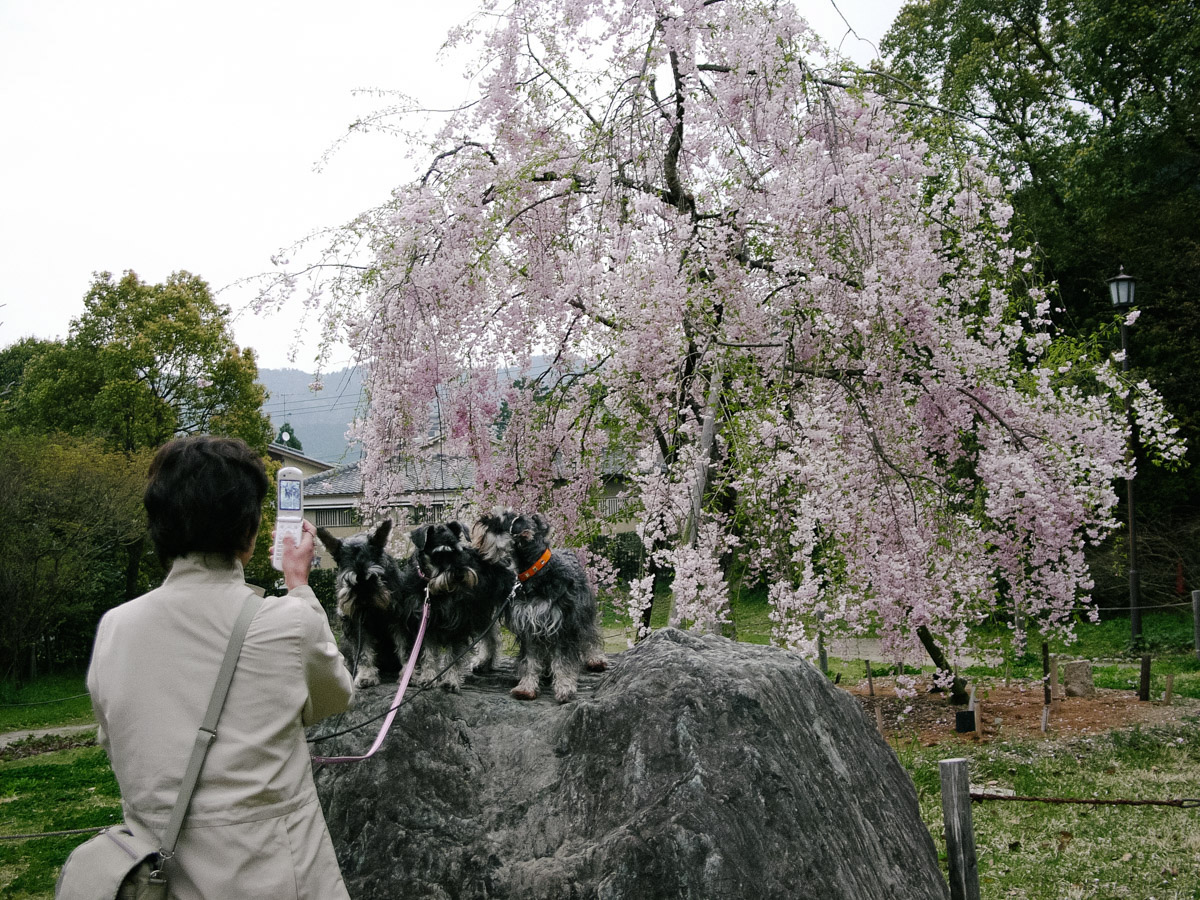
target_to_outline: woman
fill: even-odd
[[[162,586],[105,614],[99,625],[87,682],[99,725],[99,741],[107,752],[120,787],[126,823],[132,830],[159,838],[167,823],[234,624],[250,588],[244,581],[243,566],[252,555],[268,481],[261,459],[239,440],[204,436],[176,440],[162,447],[152,462],[144,502],[156,551],[170,570]],[[322,609],[307,582],[315,528],[305,521],[300,546],[286,540],[282,564],[287,596],[266,598],[250,625],[223,711],[168,872],[171,896],[180,900],[250,898],[348,898],[313,783],[304,727],[348,708],[353,686]]]

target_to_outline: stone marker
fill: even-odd
[[[1090,697],[1095,696],[1096,690],[1093,683],[1091,662],[1086,660],[1078,660],[1060,663],[1060,671],[1064,693],[1068,697]]]
[[[948,891],[910,779],[859,705],[796,653],[666,628],[612,660],[609,673],[582,676],[578,699],[560,707],[548,691],[534,702],[519,702],[507,693],[516,680],[510,660],[496,673],[468,679],[461,696],[430,689],[407,700],[379,754],[368,762],[319,767],[317,785],[349,891],[356,900],[508,898],[515,900],[633,900],[791,898],[818,900],[946,900]],[[394,684],[362,691],[356,710],[342,718],[341,728],[384,712],[392,700]],[[377,722],[356,733],[317,744],[321,754],[361,752],[375,736]]]

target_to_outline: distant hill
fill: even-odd
[[[270,394],[263,408],[271,419],[275,434],[286,421],[292,425],[305,455],[334,465],[356,461],[363,455],[358,447],[351,448],[345,436],[351,422],[359,412],[362,398],[362,378],[358,368],[348,368],[323,376],[324,390],[316,391],[309,389],[316,376],[297,369],[283,369],[259,369],[258,380]]]
[[[362,376],[358,368],[347,368],[323,376],[324,389],[316,393],[309,388],[316,376],[293,368],[281,369],[260,369],[258,380],[271,394],[263,407],[271,419],[275,435],[285,422],[292,425],[306,455],[335,465],[357,461],[363,455],[360,447],[351,448],[344,435],[350,423],[362,410]],[[500,375],[507,378],[533,378],[547,370],[549,359],[544,356],[535,356],[524,370],[504,370]]]

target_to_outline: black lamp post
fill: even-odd
[[[1134,647],[1139,646],[1141,641],[1140,576],[1137,566],[1137,538],[1135,508],[1134,480],[1130,477],[1127,481],[1127,495],[1129,542],[1129,588],[1131,619],[1131,641]],[[1107,280],[1114,309],[1125,310],[1133,306],[1135,294],[1135,279],[1125,273],[1122,265],[1118,275]],[[1130,431],[1129,444],[1130,464],[1136,463],[1138,439],[1130,392],[1126,394],[1125,408]],[[1123,353],[1122,370],[1126,374],[1129,369],[1128,329],[1124,317],[1120,324],[1121,344]]]

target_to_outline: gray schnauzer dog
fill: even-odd
[[[430,616],[422,650],[420,680],[429,681],[445,666],[440,682],[445,689],[459,693],[464,676],[474,668],[487,669],[499,653],[498,609],[512,591],[515,582],[511,571],[501,564],[486,561],[465,540],[465,529],[457,521],[419,527],[409,535],[415,549],[409,558],[400,563],[384,550],[393,523],[387,518],[376,529],[339,540],[324,529],[318,529],[318,536],[337,562],[337,607],[347,639],[358,642],[356,688],[379,684],[379,662],[406,662],[419,629],[423,604],[428,590]],[[468,651],[477,640],[481,649],[473,658]]]
[[[597,600],[582,566],[573,551],[552,551],[548,541],[551,526],[541,514],[526,515],[509,509],[482,516],[472,528],[472,541],[484,559],[506,564],[517,576],[519,587],[503,618],[506,626],[519,640],[518,683],[510,693],[521,700],[537,699],[541,676],[548,667],[556,700],[562,704],[575,697],[579,671],[584,667],[591,671],[603,671],[607,666],[598,620]]]

